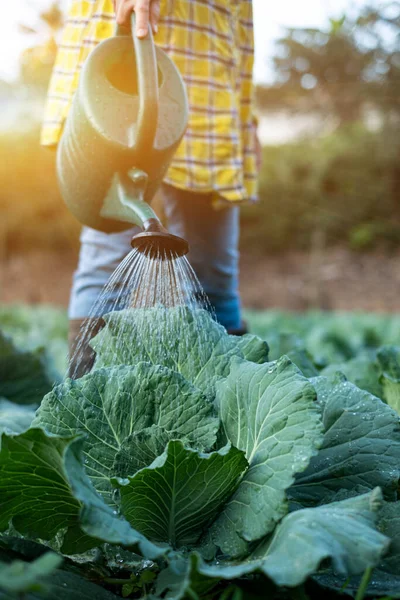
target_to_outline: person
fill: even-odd
[[[164,210],[170,232],[186,239],[190,245],[189,259],[214,310],[217,319],[231,334],[244,334],[238,285],[239,204],[256,201],[259,151],[253,107],[253,89],[252,74],[254,54],[252,0],[72,0],[49,87],[41,140],[43,145],[56,147],[76,89],[82,64],[96,44],[114,34],[116,25],[129,26],[132,11],[136,12],[136,34],[140,39],[146,37],[148,25],[152,27],[156,43],[171,57],[183,77],[187,88],[189,104],[189,121],[186,133],[174,157],[162,187]],[[73,345],[94,303],[111,274],[130,250],[131,230],[115,234],[106,234],[83,226],[78,267],[74,275],[69,307],[70,339]]]

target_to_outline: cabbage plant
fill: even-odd
[[[11,548],[31,543],[55,550],[77,564],[91,565],[90,596],[82,582],[82,598],[94,597],[93,578],[101,586],[97,597],[214,598],[235,584],[254,582],[262,589],[267,585],[296,589],[311,577],[320,585],[340,589],[344,578],[361,576],[368,569],[375,568],[375,589],[389,594],[400,581],[400,502],[396,501],[399,487],[400,431],[398,414],[376,397],[348,382],[343,375],[306,377],[286,356],[269,362],[267,343],[255,336],[231,337],[204,311],[157,308],[116,312],[106,316],[106,326],[92,342],[98,358],[91,373],[77,380],[66,380],[45,396],[36,414],[28,405],[15,411],[8,405],[7,422],[2,428],[0,460],[0,529],[3,533],[2,544]],[[67,598],[61,588],[57,598]]]

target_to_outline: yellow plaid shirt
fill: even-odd
[[[254,50],[253,35],[252,0],[161,0],[161,12],[158,32],[155,41],[173,60],[183,76],[188,92],[190,112],[188,128],[170,166],[165,182],[178,188],[213,194],[218,197],[233,202],[255,201],[257,194],[257,175],[253,110],[253,90],[252,75]],[[59,49],[49,89],[42,132],[42,145],[54,146],[58,143],[78,82],[81,66],[96,44],[114,34],[115,24],[112,0],[73,0]]]

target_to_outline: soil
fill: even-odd
[[[265,256],[241,255],[241,290],[244,307],[257,309],[276,308],[291,310],[304,310],[310,308],[321,308],[329,310],[355,310],[385,312],[400,312],[400,249],[390,254],[380,251],[369,253],[355,253],[343,248],[332,248],[315,255],[298,251],[277,255]],[[61,306],[67,305],[72,274],[77,260],[76,252],[48,253],[37,251],[32,253],[15,255],[3,262],[0,274],[0,303],[49,303]]]

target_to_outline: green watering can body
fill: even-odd
[[[168,56],[153,43],[151,31],[144,40],[122,34],[120,30],[117,35],[102,42],[92,51],[84,65],[79,83],[57,152],[57,174],[62,195],[69,209],[82,224],[108,233],[121,231],[135,224],[141,226],[156,215],[148,205],[162,182],[174,153],[186,129],[188,116],[188,103],[184,84],[178,70]],[[135,31],[135,19],[132,15],[132,31]]]

